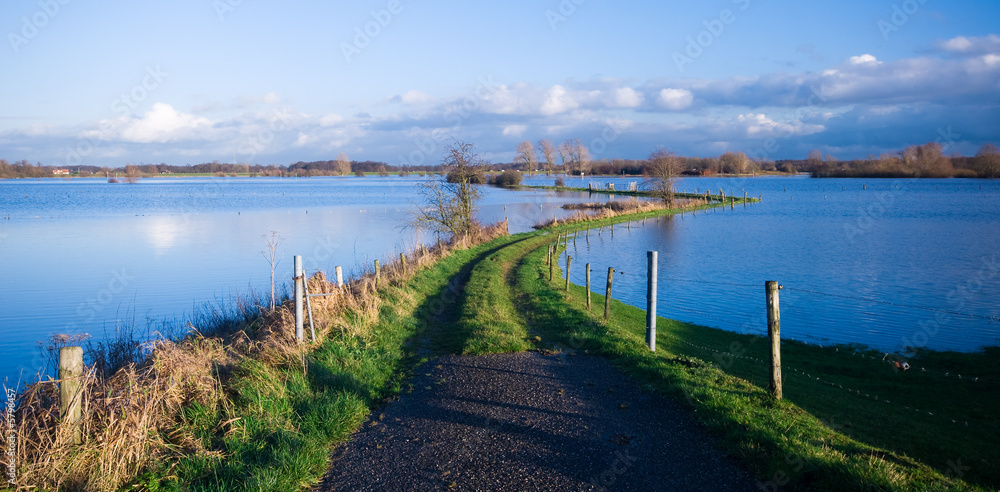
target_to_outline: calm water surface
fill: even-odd
[[[608,265],[622,272],[615,280],[615,298],[645,307],[645,251],[660,251],[658,314],[735,331],[764,331],[764,280],[780,280],[783,336],[818,343],[862,343],[894,351],[906,344],[965,351],[1000,343],[1000,322],[884,304],[919,306],[982,316],[997,315],[1000,296],[1000,182],[973,180],[817,180],[801,178],[715,179],[693,177],[681,181],[679,189],[760,195],[764,201],[752,206],[616,226],[613,240],[608,230],[570,244],[573,282],[584,284],[582,264],[590,262],[601,285]],[[436,239],[428,232],[403,228],[418,197],[416,186],[424,177],[314,178],[305,179],[205,178],[148,179],[135,184],[109,184],[100,179],[0,181],[0,379],[31,378],[44,363],[36,344],[51,334],[88,332],[96,338],[133,319],[140,327],[166,320],[182,321],[207,304],[220,304],[252,288],[263,293],[269,282],[269,265],[262,255],[265,233],[280,233],[278,280],[288,285],[293,255],[302,254],[308,271],[342,266],[354,275],[373,261]],[[598,200],[583,193],[516,192],[486,187],[479,218],[487,224],[509,217],[512,232],[524,231],[543,219],[567,215],[561,204]],[[567,185],[585,186],[592,178],[567,178]],[[622,187],[634,179],[596,178]],[[554,178],[530,178],[527,183],[551,185]]]
[[[646,251],[658,250],[658,315],[741,332],[766,333],[764,281],[777,280],[786,288],[780,292],[783,337],[823,344],[859,343],[894,352],[916,347],[967,351],[1000,343],[1000,317],[985,320],[1000,313],[1000,182],[977,180],[864,180],[769,177],[750,179],[685,179],[678,187],[689,191],[724,188],[728,194],[761,196],[761,203],[663,219],[616,226],[613,240],[607,227],[600,236],[591,231],[588,243],[583,235],[568,244],[573,258],[571,278],[574,283],[585,284],[584,263],[591,263],[597,291],[603,289],[609,265],[621,272],[614,281],[614,298],[646,308]]]
[[[206,305],[233,305],[229,300],[252,289],[262,293],[269,289],[269,265],[263,256],[265,233],[279,232],[277,280],[284,287],[290,283],[293,255],[302,255],[307,271],[330,270],[341,264],[347,274],[357,274],[376,259],[388,258],[422,243],[433,244],[437,236],[405,227],[415,203],[421,202],[416,186],[424,177],[394,177],[281,179],[267,178],[174,178],[146,179],[134,184],[110,184],[101,179],[0,181],[0,344],[0,381],[33,376],[45,362],[36,343],[54,333],[88,333],[98,340],[125,324],[157,328],[166,320],[178,327]],[[512,191],[484,186],[479,218],[486,224],[510,218],[511,232],[523,232],[542,219],[566,215],[560,205],[583,200],[586,194]]]

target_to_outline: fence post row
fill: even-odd
[[[777,399],[782,399],[782,379],[780,353],[780,321],[779,298],[778,291],[783,287],[776,281],[766,281],[765,287],[767,298],[768,335],[770,342],[770,362],[771,368],[770,375],[769,388],[772,395]]]
[[[646,323],[647,327],[646,332],[647,343],[651,351],[655,352],[656,344],[656,306],[657,284],[657,267],[658,251],[647,251],[648,272],[647,293],[647,310]]]
[[[294,258],[294,274],[293,278],[294,284],[295,336],[297,341],[303,341],[303,280],[302,257],[297,254]]]
[[[62,422],[72,427],[71,437],[73,445],[82,442],[80,426],[82,402],[82,377],[84,372],[83,355],[83,348],[78,347],[61,347],[59,351],[60,407],[60,417]]]

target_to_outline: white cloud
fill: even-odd
[[[319,122],[320,126],[327,127],[336,125],[341,123],[345,120],[341,115],[334,113],[329,113],[319,118]]]
[[[179,112],[170,105],[158,102],[140,118],[129,118],[123,128],[118,133],[120,139],[128,142],[143,143],[163,143],[173,141],[190,139],[195,140],[208,138],[205,131],[210,129],[213,124],[209,119]]]
[[[936,45],[941,49],[947,52],[963,54],[984,54],[991,53],[1000,54],[1000,36],[993,34],[983,37],[970,37],[960,36],[940,42]]]
[[[515,124],[505,126],[502,132],[503,136],[513,136],[520,137],[527,129],[527,125]]]
[[[868,54],[864,54],[859,56],[852,56],[848,61],[850,65],[855,65],[876,66],[881,64],[875,56]]]
[[[276,104],[281,101],[281,99],[276,92],[269,92],[262,97],[262,102],[266,104]]]
[[[797,121],[787,123],[783,123],[773,120],[762,113],[758,114],[751,113],[738,115],[737,122],[745,131],[746,136],[751,138],[784,137],[799,135],[807,135],[820,132],[826,129],[823,125],[807,124]]]
[[[552,115],[562,113],[579,107],[579,104],[562,85],[556,85],[548,90],[546,97],[541,106],[540,110],[543,115]]]
[[[688,89],[663,88],[659,93],[659,104],[668,109],[675,111],[680,111],[689,108],[693,101],[693,95]]]
[[[394,103],[401,103],[405,105],[414,105],[426,103],[431,101],[434,99],[431,95],[415,90],[410,90],[402,94],[391,97],[389,100]]]
[[[644,100],[644,96],[636,90],[629,87],[625,87],[614,90],[613,106],[623,108],[635,108],[641,106]]]

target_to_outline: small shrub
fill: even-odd
[[[555,186],[558,187],[565,187],[565,180],[562,178],[557,178],[555,181]]]
[[[508,170],[495,177],[494,183],[496,186],[507,187],[511,187],[518,186],[521,182],[523,178],[522,173],[512,170]]]

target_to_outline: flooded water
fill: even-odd
[[[36,343],[55,333],[88,333],[98,340],[122,324],[159,328],[165,320],[178,327],[206,304],[229,304],[234,295],[269,291],[270,265],[264,257],[265,235],[276,230],[280,237],[276,277],[280,286],[290,285],[293,255],[301,255],[308,272],[343,266],[345,274],[357,274],[376,259],[390,258],[419,244],[436,242],[435,235],[405,227],[416,204],[422,202],[417,185],[427,177],[395,177],[279,179],[271,178],[172,178],[146,179],[134,184],[110,184],[101,179],[0,181],[0,318],[0,380],[32,377],[45,362]],[[560,205],[584,201],[587,193],[519,192],[484,186],[479,219],[488,224],[509,217],[511,232],[524,232],[543,219],[567,215]]]
[[[764,331],[764,280],[780,280],[783,335],[817,343],[860,343],[892,349],[908,344],[933,348],[967,350],[1000,343],[1000,324],[982,318],[997,315],[1000,296],[1000,182],[973,180],[867,181],[789,178],[719,179],[682,179],[679,189],[761,195],[761,204],[615,227],[615,234],[590,232],[589,245],[582,235],[571,248],[574,282],[584,284],[582,264],[590,262],[600,281],[610,265],[622,272],[615,280],[615,298],[645,307],[645,251],[659,250],[659,315],[740,331]],[[120,324],[155,325],[158,319],[182,321],[207,303],[222,303],[251,289],[265,293],[270,280],[263,236],[275,230],[281,237],[277,278],[282,286],[290,282],[293,255],[300,253],[309,272],[341,265],[353,275],[371,262],[437,239],[427,232],[404,228],[419,198],[416,185],[426,177],[386,178],[187,178],[147,179],[134,184],[109,184],[100,179],[0,181],[0,379],[31,378],[44,363],[36,343],[54,333],[89,333],[98,339]],[[486,224],[509,217],[511,232],[525,231],[541,220],[568,215],[560,205],[608,198],[579,193],[515,191],[486,187],[478,218]],[[614,182],[619,189],[635,179],[567,178],[567,186]],[[535,177],[525,183],[551,185],[552,177]],[[932,308],[940,311],[920,310],[891,304]]]
[[[965,351],[1000,343],[1000,182],[977,180],[848,180],[774,177],[747,179],[685,179],[677,188],[701,192],[723,188],[727,194],[761,196],[761,203],[706,212],[616,226],[613,239],[608,228],[569,242],[569,254],[573,256],[571,278],[574,283],[585,284],[584,263],[592,263],[594,291],[603,293],[608,267],[617,268],[613,297],[646,308],[647,251],[658,251],[658,315],[739,332],[766,333],[764,281],[777,280],[784,286],[780,296],[783,337],[821,344],[857,343],[904,353],[920,347]]]

